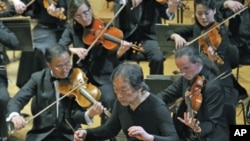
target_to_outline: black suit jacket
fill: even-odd
[[[86,110],[78,105],[74,98],[71,98],[67,96],[60,100],[59,111],[59,116],[60,117],[56,118],[57,111],[56,113],[56,104],[55,104],[33,119],[33,126],[31,130],[27,134],[27,140],[42,140],[52,132],[55,130],[59,131],[59,133],[72,140],[73,138],[73,132],[69,125],[65,121],[66,118],[70,123],[74,129],[78,129],[81,123],[86,123],[84,116]],[[51,71],[48,67],[39,72],[34,73],[31,78],[20,90],[10,101],[8,105],[8,115],[13,112],[20,112],[27,103],[32,99],[31,108],[32,115],[35,115],[46,108],[52,103],[56,101],[54,83],[51,79]]]

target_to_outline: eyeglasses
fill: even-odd
[[[88,16],[90,12],[90,8],[87,8],[89,9],[84,11],[80,14],[78,14],[74,16],[74,18],[79,19],[83,17],[84,16]]]
[[[65,64],[55,66],[55,69],[60,70],[66,69],[70,69],[72,66],[70,62],[66,62]]]

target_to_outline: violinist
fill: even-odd
[[[70,77],[72,72],[71,58],[68,48],[60,45],[55,45],[46,49],[45,56],[47,62],[48,68],[45,68],[42,70],[33,74],[30,79],[9,102],[8,105],[7,121],[14,125],[14,129],[17,130],[24,128],[27,123],[24,118],[20,116],[20,112],[29,101],[32,100],[31,107],[32,114],[34,117],[32,121],[33,125],[29,132],[27,133],[25,141],[48,141],[52,140],[59,141],[73,141],[73,131],[81,127],[81,124],[91,124],[93,121],[93,117],[102,113],[103,107],[100,102],[96,101],[92,106],[87,109],[80,106],[76,101],[75,97],[66,96],[62,99],[59,99],[66,93],[61,93],[63,88],[60,87],[60,84],[63,80],[68,81],[77,81],[74,77]],[[56,103],[54,104],[48,108],[52,103]],[[42,111],[43,113],[37,114]],[[71,87],[74,89],[74,86]]]
[[[211,61],[215,62],[220,70],[220,73],[226,73],[225,77],[222,78],[223,83],[222,84],[224,88],[226,98],[227,106],[225,107],[225,113],[229,113],[228,118],[228,124],[236,124],[236,120],[235,113],[236,112],[235,105],[237,102],[238,93],[236,89],[234,89],[233,84],[233,78],[231,65],[229,53],[230,49],[230,44],[226,28],[224,24],[216,27],[217,24],[222,21],[221,13],[218,11],[216,11],[216,0],[194,0],[194,4],[195,24],[185,27],[179,28],[172,30],[166,32],[166,39],[170,41],[170,39],[175,41],[176,49],[180,48],[185,45],[190,44],[187,42],[189,38],[195,38],[202,35],[204,35],[197,40],[191,44],[198,50],[202,53],[208,56]],[[211,29],[211,32],[205,33]],[[226,111],[231,111],[227,112]]]
[[[85,36],[92,35],[92,32],[87,31],[97,31],[93,34],[98,34],[98,32],[101,32],[101,29],[95,28],[94,27],[98,27],[102,26],[94,16],[90,4],[87,0],[70,0],[69,3],[68,19],[71,21],[70,25],[66,28],[62,35],[61,40],[60,38],[59,43],[65,46],[69,46],[73,43],[73,47],[68,49],[74,54],[73,59],[73,67],[78,67],[82,69],[86,74],[88,78],[89,82],[90,82],[99,88],[102,94],[101,99],[102,104],[110,110],[112,110],[113,105],[115,98],[115,96],[112,83],[110,79],[110,76],[113,70],[120,62],[119,57],[127,51],[130,47],[130,43],[122,40],[121,44],[116,44],[117,48],[108,49],[104,47],[104,43],[97,41],[91,49],[90,46],[92,45],[86,44],[85,40]],[[106,115],[101,114],[101,124],[103,124],[107,119]],[[79,59],[81,61],[78,63]]]
[[[124,3],[124,0],[115,0],[115,9],[114,7],[115,14],[124,4],[125,6],[115,20],[115,26],[119,28],[123,31],[124,35],[124,39],[130,42],[141,44],[144,50],[144,52],[138,55],[133,53],[133,50],[129,50],[123,57],[123,59],[136,59],[139,55],[148,60],[149,66],[150,74],[163,74],[164,70],[164,66],[163,65],[164,61],[164,57],[163,53],[160,49],[157,40],[156,36],[155,25],[159,20],[159,18],[162,18],[170,20],[174,19],[174,14],[178,5],[178,0],[169,0],[167,4],[162,4],[156,0],[125,0],[126,3]]]
[[[250,35],[249,31],[244,30],[248,28],[248,24],[244,24],[250,22],[249,20],[250,12],[249,5],[249,1],[245,0],[219,0],[217,6],[218,4],[218,8],[223,14],[223,18],[227,18],[238,12],[240,12],[239,14],[229,20],[228,30],[229,32],[229,38],[231,43],[237,46],[237,47],[239,51],[239,63],[242,64],[250,64],[250,43],[249,41]],[[238,90],[239,94],[239,98],[237,99],[245,99],[249,96],[245,88],[242,86],[240,84],[235,78],[234,80],[234,87]],[[240,11],[245,7],[249,7],[241,12]],[[250,114],[248,120],[250,124]]]
[[[6,112],[7,108],[7,104],[10,98],[8,90],[8,77],[6,67],[7,63],[6,65],[7,59],[5,55],[4,56],[4,51],[0,51],[0,65],[3,66],[1,70],[0,68],[0,92],[1,90],[0,97],[0,137],[0,141],[2,141],[7,140],[8,136],[7,127],[5,117]],[[5,26],[1,20],[0,22],[0,35],[1,33],[0,40],[0,47],[1,45],[2,49],[5,49],[5,47],[10,49],[14,49],[18,47],[18,45],[19,41],[14,33],[6,27]]]
[[[31,0],[13,0],[13,5],[17,14],[26,16],[30,16],[33,20],[37,22],[32,30],[33,40],[33,46],[34,52],[22,52],[20,62],[17,80],[17,86],[20,88],[27,82],[30,77],[32,73],[43,69],[43,68],[47,67],[45,60],[43,56],[46,48],[52,45],[57,43],[64,29],[65,29],[66,19],[57,17],[57,9],[61,9],[63,11],[62,14],[66,14],[67,10],[67,4],[68,0],[34,0],[33,3],[27,6]],[[25,74],[22,73],[25,72]]]
[[[77,130],[74,135],[74,141],[91,141],[104,140],[109,138],[118,134],[121,129],[126,136],[126,140],[131,141],[179,141],[170,113],[163,101],[153,94],[149,92],[149,87],[145,84],[142,68],[140,65],[126,62],[121,64],[116,68],[114,70],[111,76],[112,81],[114,86],[114,89],[117,99],[114,105],[114,109],[110,118],[105,124],[93,129],[86,129],[88,130],[81,129]]]
[[[176,112],[173,117],[173,119],[176,129],[181,141],[203,141],[207,140],[216,141],[229,141],[229,132],[228,134],[229,127],[227,126],[226,117],[223,113],[224,111],[224,96],[223,87],[220,80],[216,77],[220,74],[218,67],[205,55],[198,52],[194,47],[190,46],[185,46],[175,51],[175,63],[178,69],[180,70],[181,76],[169,86],[165,89],[157,94],[168,106],[173,103],[180,98],[184,99],[177,103]],[[201,97],[200,99],[195,95],[200,95]]]

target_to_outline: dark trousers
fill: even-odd
[[[7,89],[6,79],[5,81],[4,79],[0,77],[0,138],[3,137],[7,137],[8,135],[7,127],[6,122],[6,112],[7,104],[10,98]]]
[[[29,80],[33,72],[39,71],[46,67],[47,67],[42,51],[38,50],[40,49],[36,49],[32,52],[22,52],[19,64],[18,72],[17,76],[17,80],[16,85],[20,88]]]

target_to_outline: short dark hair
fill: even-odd
[[[143,92],[145,90],[149,90],[149,88],[147,84],[146,84],[144,80],[144,75],[141,66],[137,64],[135,64],[128,62],[124,62],[115,68],[111,75],[111,80],[113,81],[115,77],[120,76],[124,78],[124,79],[128,81],[128,82],[133,88],[137,90],[141,88],[142,88]]]
[[[53,58],[59,56],[64,53],[67,52],[69,53],[69,56],[71,54],[68,48],[65,46],[59,44],[55,44],[57,45],[54,45],[48,48],[46,48],[45,53],[45,58],[46,62],[50,63]]]

